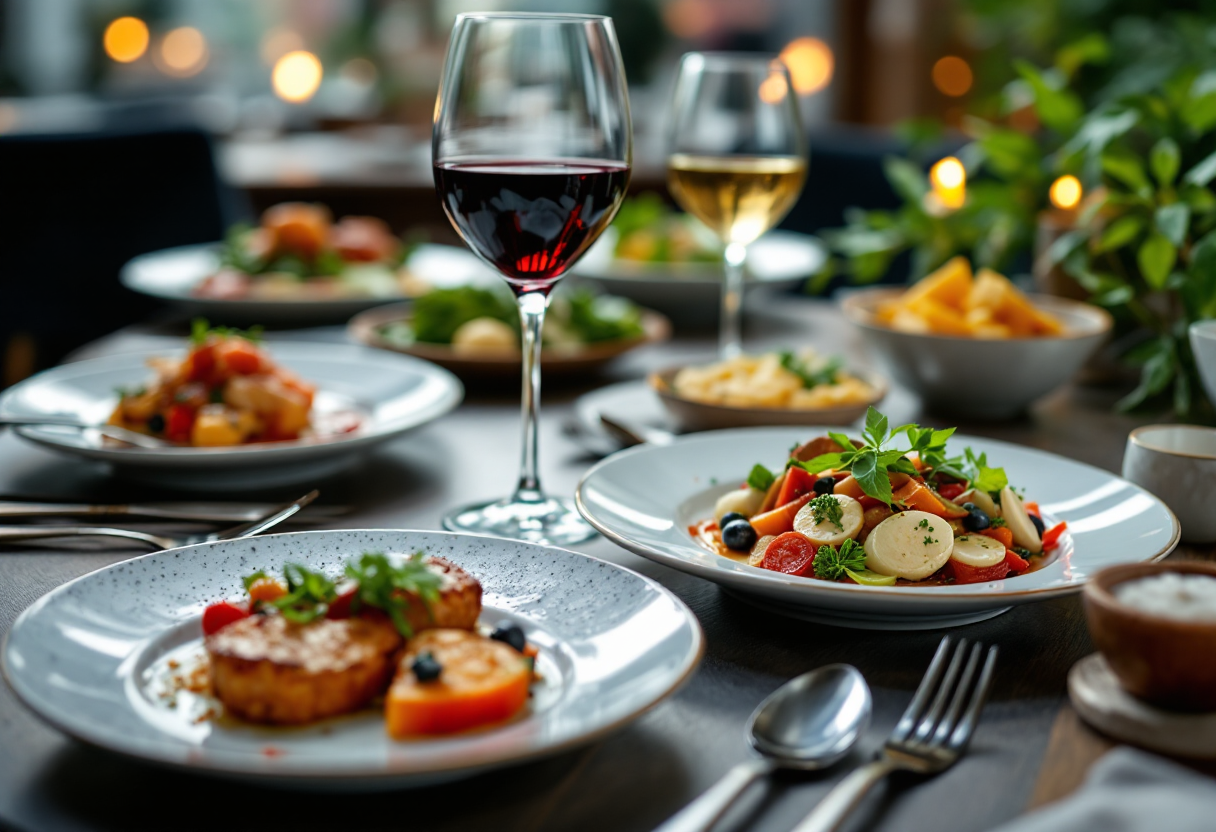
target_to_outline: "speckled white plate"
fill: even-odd
[[[97,460],[118,467],[126,476],[164,486],[208,490],[249,490],[318,478],[352,461],[357,453],[434,420],[457,406],[463,397],[463,386],[451,373],[428,362],[365,347],[342,344],[272,342],[267,348],[276,361],[318,387],[313,412],[358,412],[362,423],[353,432],[333,436],[229,447],[144,449],[108,443],[95,431],[43,426],[17,428],[19,436],[55,451]],[[118,402],[117,389],[139,386],[153,374],[146,362],[151,356],[181,354],[181,339],[169,339],[165,349],[117,355],[62,365],[34,376],[0,393],[0,416],[71,415],[91,424],[103,424]]]
[[[704,433],[681,438],[667,447],[642,446],[612,455],[589,470],[577,488],[576,501],[581,514],[611,541],[642,556],[707,579],[768,610],[820,622],[867,629],[929,629],[966,624],[1002,613],[1013,605],[1076,593],[1097,570],[1113,564],[1159,560],[1173,550],[1179,539],[1179,524],[1165,504],[1145,490],[1101,469],[1038,450],[985,438],[955,434],[950,446],[987,454],[991,464],[1006,469],[1010,482],[1039,504],[1048,524],[1067,520],[1068,531],[1043,567],[1023,575],[981,584],[933,586],[869,587],[787,575],[755,567],[706,550],[688,533],[689,526],[710,516],[717,497],[739,485],[755,463],[776,467],[793,448],[828,428],[749,428]],[[835,430],[856,436],[856,429],[836,426]]]
[[[559,752],[591,741],[631,721],[675,691],[691,675],[703,652],[703,636],[694,615],[678,598],[652,580],[602,560],[557,548],[471,535],[420,531],[354,530],[283,534],[169,550],[116,564],[81,577],[45,595],[16,619],[0,656],[5,677],[22,701],[53,726],[80,740],[142,760],[211,774],[307,788],[366,789],[426,785]],[[187,695],[168,699],[159,695],[166,663],[197,653],[201,639],[200,615],[207,603],[242,595],[241,576],[260,568],[276,574],[284,562],[299,562],[337,576],[348,558],[365,551],[407,554],[418,550],[452,560],[478,577],[484,588],[483,624],[517,623],[540,650],[538,668],[543,677],[522,717],[503,726],[444,739],[398,742],[386,737],[382,715],[371,711],[292,729],[261,728],[224,720],[197,720],[204,701]]]

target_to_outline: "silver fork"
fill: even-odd
[[[792,832],[831,832],[845,819],[871,787],[888,774],[902,770],[924,775],[936,774],[953,765],[964,753],[973,733],[990,686],[998,652],[996,645],[988,648],[978,680],[972,685],[985,645],[959,639],[956,649],[950,635],[942,640],[912,700],[876,760],[856,770],[838,784]]]
[[[96,536],[122,538],[146,543],[157,549],[169,549],[201,543],[235,539],[254,536],[275,526],[295,514],[319,496],[319,491],[313,490],[297,500],[274,509],[262,518],[213,533],[174,537],[118,528],[75,526],[0,526],[0,543],[4,543],[28,540],[83,536]]]

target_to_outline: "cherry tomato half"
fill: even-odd
[[[810,539],[798,532],[791,531],[780,535],[770,542],[766,550],[762,564],[764,568],[787,574],[806,576],[812,573],[813,562],[817,549]]]
[[[205,635],[211,635],[229,624],[250,616],[250,611],[244,606],[224,601],[207,606],[202,617],[202,627]]]

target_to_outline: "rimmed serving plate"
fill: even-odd
[[[357,453],[430,422],[457,406],[463,397],[463,386],[451,373],[422,360],[354,345],[275,342],[268,348],[275,361],[318,387],[313,411],[322,419],[328,414],[352,413],[360,421],[353,432],[301,440],[215,448],[169,447],[162,449],[132,448],[108,441],[95,431],[40,426],[15,429],[19,436],[55,451],[109,463],[128,476],[168,486],[195,488],[254,489],[328,474],[356,458]],[[63,365],[33,376],[0,394],[0,416],[70,415],[92,424],[104,423],[118,401],[117,389],[138,386],[152,375],[146,361],[152,356],[181,354],[181,347],[124,354]]]
[[[216,322],[258,324],[283,324],[307,322],[344,322],[360,311],[405,299],[404,292],[395,292],[378,296],[345,297],[285,296],[280,298],[222,299],[199,297],[194,294],[195,287],[220,268],[219,243],[177,247],[141,255],[128,262],[120,272],[120,282],[132,291],[172,303],[192,314],[207,316]],[[444,286],[494,280],[494,273],[467,250],[451,246],[423,244],[411,253],[407,263],[410,272],[428,284]]]
[[[410,355],[430,361],[463,377],[498,377],[516,380],[521,372],[521,361],[518,353],[485,353],[465,354],[456,352],[448,345],[415,342],[406,346],[385,336],[379,331],[386,325],[412,321],[412,304],[398,304],[365,311],[351,320],[346,330],[353,340],[369,346]],[[642,336],[601,342],[568,349],[544,349],[542,357],[542,372],[548,377],[579,375],[596,371],[618,356],[643,345],[665,341],[670,337],[671,325],[665,316],[649,310],[641,310]]]
[[[1039,504],[1048,524],[1065,520],[1069,530],[1043,567],[1026,574],[983,584],[910,587],[867,587],[785,575],[717,555],[696,543],[687,527],[711,515],[718,496],[738,486],[756,462],[775,467],[792,448],[827,429],[755,428],[711,432],[682,438],[667,446],[642,446],[612,455],[589,470],[577,487],[576,502],[585,519],[613,542],[644,557],[715,582],[745,600],[769,610],[824,623],[868,629],[928,629],[966,624],[995,616],[1015,605],[1076,593],[1097,570],[1116,563],[1152,561],[1165,557],[1178,543],[1180,528],[1171,511],[1152,494],[1106,471],[1042,451],[976,436],[954,435],[950,444],[988,454],[991,463],[1005,468],[1011,482]],[[852,435],[849,428],[834,429]]]
[[[53,590],[20,615],[11,629],[2,652],[4,674],[22,701],[53,726],[87,743],[146,761],[208,774],[311,789],[368,789],[426,785],[553,754],[590,742],[628,723],[670,695],[689,677],[703,653],[703,636],[694,615],[676,596],[652,580],[602,560],[557,548],[470,535],[423,531],[357,530],[283,534],[168,550],[103,568]],[[338,576],[346,559],[365,551],[405,554],[420,551],[449,559],[473,573],[484,586],[482,624],[516,623],[539,649],[538,668],[542,676],[523,715],[505,725],[445,738],[400,742],[387,738],[381,714],[373,710],[298,728],[267,728],[221,719],[198,719],[201,700],[163,697],[159,673],[172,660],[183,662],[201,649],[201,614],[206,603],[242,595],[241,575],[259,568],[276,574],[285,562],[299,562]]]

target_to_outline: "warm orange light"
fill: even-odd
[[[299,50],[284,55],[275,63],[272,75],[272,83],[275,93],[281,98],[287,101],[297,103],[306,101],[314,95],[319,87],[323,73],[321,62],[315,55],[307,51]]]
[[[149,33],[147,25],[138,18],[128,16],[116,19],[107,26],[103,36],[103,44],[107,55],[116,62],[129,63],[138,59],[146,52],[149,41]]]
[[[800,95],[810,95],[826,87],[832,78],[834,67],[834,58],[830,47],[820,39],[812,37],[802,37],[790,42],[781,52],[779,57],[785,63],[789,70],[794,89]]]
[[[1080,202],[1083,195],[1083,188],[1078,178],[1072,175],[1064,175],[1055,180],[1050,187],[1049,192],[1050,201],[1055,207],[1066,210],[1075,208]]]
[[[939,59],[932,68],[932,81],[939,91],[948,96],[955,97],[963,96],[971,89],[973,82],[973,73],[966,61],[956,56],[946,56]]]
[[[266,33],[261,41],[259,49],[260,56],[266,65],[272,66],[282,57],[291,52],[304,49],[305,43],[301,35],[292,30],[283,28],[275,28]]]
[[[930,171],[930,181],[934,195],[941,205],[949,209],[961,208],[965,201],[966,181],[966,172],[961,162],[956,157],[945,157],[933,165]]]
[[[692,39],[706,35],[716,24],[714,12],[704,0],[674,0],[663,8],[663,19],[669,31],[679,39]]]
[[[776,104],[781,102],[787,96],[789,88],[785,79],[782,75],[777,74],[773,74],[763,81],[760,86],[758,92],[760,99],[766,103],[771,104]]]
[[[160,44],[160,67],[169,74],[184,77],[193,76],[202,70],[207,64],[209,57],[206,39],[200,31],[192,27],[179,27],[169,32]]]

